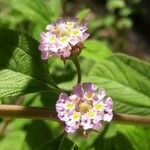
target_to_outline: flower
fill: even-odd
[[[81,21],[80,25],[77,21],[77,19],[69,19],[65,22],[63,19],[59,19],[56,23],[48,25],[47,24],[46,31],[41,33],[41,38],[40,42],[39,49],[41,52],[41,58],[44,60],[48,59],[50,57],[58,57],[64,60],[75,55],[78,55],[83,47],[83,41],[87,39],[89,35],[90,34],[86,33],[87,28],[87,24],[85,21]]]
[[[97,130],[101,128],[103,123],[105,122],[109,122],[112,120],[113,116],[113,103],[111,98],[106,96],[106,92],[103,88],[98,89],[97,86],[92,83],[88,82],[83,83],[75,85],[73,88],[71,95],[69,96],[65,93],[64,92],[60,94],[58,100],[56,104],[56,110],[58,114],[58,118],[62,121],[64,121],[66,126],[65,128],[66,132],[70,133],[74,133],[75,132],[79,129],[83,130],[84,133],[93,130]]]

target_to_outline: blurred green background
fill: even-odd
[[[25,32],[29,34],[39,40],[39,33],[44,30],[46,25],[56,20],[60,17],[64,18],[73,17],[78,16],[76,17],[86,18],[89,23],[89,31],[91,35],[91,38],[103,40],[108,43],[110,48],[114,51],[121,51],[148,60],[149,50],[149,35],[150,31],[149,27],[150,23],[149,14],[149,0],[91,0],[93,1],[87,0],[33,0],[34,1],[26,0],[0,0],[0,26]]]

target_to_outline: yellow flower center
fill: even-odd
[[[77,29],[73,29],[72,31],[72,35],[77,36],[79,34],[79,30]]]
[[[92,106],[88,103],[86,102],[84,102],[80,104],[79,107],[80,112],[84,114],[85,113],[87,113],[91,108],[92,110]]]
[[[77,113],[74,113],[72,117],[74,121],[75,120],[78,120],[80,117],[79,113],[75,112]]]
[[[93,111],[90,111],[88,114],[90,119],[93,119],[95,114]]]
[[[95,93],[86,93],[84,96],[87,100],[91,100],[93,98],[94,94]]]
[[[99,104],[95,104],[94,107],[96,110],[102,110],[104,106],[103,105],[102,103],[97,103]]]
[[[72,22],[68,22],[66,23],[69,28],[72,28],[74,25],[74,23]]]
[[[72,103],[67,103],[66,106],[67,109],[72,109],[74,106],[74,104]]]
[[[54,37],[49,37],[49,41],[52,42],[56,42],[56,38]]]
[[[63,44],[67,42],[67,37],[62,37],[60,40],[62,44],[63,42]]]

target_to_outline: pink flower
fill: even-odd
[[[86,131],[97,130],[101,128],[103,123],[105,122],[109,122],[112,120],[113,116],[113,103],[111,98],[110,97],[106,97],[106,91],[103,89],[98,89],[96,85],[92,84],[93,83],[85,82],[87,83],[78,84],[73,87],[73,91],[69,97],[66,93],[61,93],[56,104],[56,110],[58,114],[58,118],[63,121],[64,121],[66,126],[65,128],[66,132],[71,133],[73,133],[80,129],[85,133]]]
[[[40,42],[39,49],[41,52],[41,58],[44,60],[48,59],[50,57],[58,57],[64,60],[72,56],[77,55],[78,55],[83,47],[83,41],[87,39],[89,35],[90,34],[86,33],[87,27],[87,23],[84,21],[83,21],[79,24],[76,19],[67,20],[66,23],[64,20],[60,19],[54,24],[47,25],[46,30],[46,32],[42,32],[41,34],[41,38]]]

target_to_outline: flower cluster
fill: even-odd
[[[66,93],[61,93],[56,104],[56,110],[58,114],[58,118],[63,121],[65,122],[66,126],[65,128],[66,132],[70,133],[74,133],[77,129],[81,129],[84,131],[97,130],[101,128],[104,121],[109,122],[111,121],[113,116],[112,107],[113,103],[111,98],[110,97],[106,97],[106,93],[104,89],[98,89],[96,85],[92,84],[93,83],[85,82],[87,83],[78,84],[72,88],[74,89],[69,97]]]
[[[41,58],[44,60],[48,59],[50,57],[54,56],[58,57],[62,59],[65,59],[72,56],[77,55],[78,55],[83,47],[83,42],[89,35],[90,34],[86,33],[87,28],[87,24],[85,21],[81,21],[80,25],[77,21],[77,19],[72,19],[65,21],[61,19],[60,19],[54,24],[47,25],[46,29],[47,31],[41,33],[41,38],[40,42],[39,49],[41,52]]]

